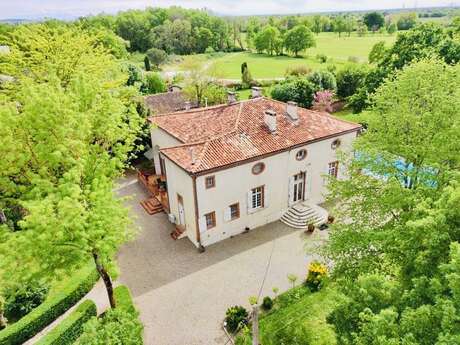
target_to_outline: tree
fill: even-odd
[[[357,27],[357,35],[360,37],[362,37],[366,35],[368,31],[368,30],[366,25],[362,23],[359,23]]]
[[[323,25],[322,19],[321,15],[315,15],[313,18],[313,20],[312,31],[316,33],[317,35],[322,31]]]
[[[367,14],[363,17],[363,21],[366,26],[367,26],[368,30],[370,30],[374,32],[378,30],[383,26],[385,21],[383,16],[381,13],[377,12],[371,12]]]
[[[391,23],[389,26],[388,24],[387,31],[390,35],[394,34],[397,30],[397,27],[395,23]]]
[[[243,88],[247,88],[251,85],[252,79],[252,77],[249,71],[248,64],[245,62],[241,65],[242,81]]]
[[[149,58],[146,55],[144,58],[144,66],[146,71],[151,71],[151,67]]]
[[[349,64],[337,72],[336,80],[337,78],[337,95],[342,98],[346,98],[352,95],[357,91],[359,87],[363,85],[364,79],[366,75],[366,71],[364,67],[354,64]]]
[[[146,55],[150,61],[158,69],[160,65],[164,63],[167,59],[168,56],[167,56],[166,52],[160,49],[154,48],[150,48],[146,53]]]
[[[333,20],[333,25],[334,31],[338,33],[339,35],[339,37],[341,37],[341,33],[345,31],[346,29],[346,23],[344,18],[342,17],[344,16],[335,16]]]
[[[356,21],[354,17],[352,16],[349,16],[345,17],[345,30],[350,38],[351,34],[355,28],[356,24]]]
[[[386,52],[385,41],[380,41],[374,45],[369,54],[368,59],[370,63],[376,63],[383,59],[384,56]]]
[[[394,78],[383,83],[373,97],[374,105],[368,117],[368,130],[356,140],[354,148],[358,154],[347,163],[349,179],[340,181],[333,179],[329,180],[330,198],[340,198],[341,204],[335,215],[343,221],[335,222],[324,254],[334,261],[334,274],[347,298],[340,303],[327,320],[334,325],[339,344],[377,344],[376,339],[385,340],[384,344],[455,344],[460,338],[460,328],[452,327],[460,312],[458,300],[459,282],[460,235],[458,231],[460,188],[459,162],[460,135],[457,129],[460,124],[459,78],[458,69],[435,59],[417,61],[397,72]]]
[[[336,80],[335,76],[331,73],[332,72],[319,70],[313,72],[308,75],[308,79],[311,83],[315,85],[317,90],[322,90],[320,91],[326,90],[335,91],[337,87]]]
[[[10,41],[15,52],[9,56],[4,66],[12,71],[28,60],[30,75],[18,74],[16,88],[0,101],[1,134],[2,138],[0,172],[0,203],[11,200],[18,202],[26,211],[19,223],[21,231],[11,232],[7,226],[0,224],[0,272],[2,282],[15,283],[37,278],[48,282],[86,264],[91,260],[105,284],[110,304],[115,307],[112,288],[112,278],[116,272],[115,254],[120,245],[131,237],[132,229],[127,211],[113,193],[113,180],[121,174],[133,149],[142,122],[133,105],[136,90],[124,86],[126,75],[111,55],[93,48],[91,37],[74,28],[61,26],[52,28],[40,24],[23,29],[19,27]],[[75,37],[64,42],[55,42],[62,32],[64,38]],[[29,30],[34,30],[34,36],[28,36]],[[52,48],[55,56],[48,56]],[[45,62],[52,58],[52,66]],[[76,51],[85,52],[76,57]],[[55,68],[62,65],[64,71]]]
[[[272,26],[267,26],[261,31],[255,35],[254,40],[254,45],[257,51],[260,53],[264,51],[271,55],[277,50],[277,46],[279,43],[279,38],[280,34],[278,29]]]
[[[211,45],[213,36],[212,32],[207,28],[203,27],[202,27],[198,30],[197,39],[197,49],[199,53],[204,53],[209,46]]]
[[[130,51],[138,51],[145,52],[150,45],[150,40],[149,36],[151,28],[151,25],[147,17],[147,13],[139,10],[130,10],[119,14],[116,18],[115,25],[115,30],[118,35],[124,39],[130,42]]]
[[[284,40],[284,44],[287,50],[293,53],[297,58],[299,52],[303,51],[308,48],[316,46],[315,40],[311,31],[306,26],[302,25],[298,25],[293,28],[286,33]]]
[[[399,17],[397,21],[397,29],[400,30],[408,30],[412,28],[416,25],[417,20],[417,16],[416,13],[407,13],[409,14],[404,14]]]

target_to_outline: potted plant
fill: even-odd
[[[309,233],[313,233],[315,229],[315,225],[313,223],[309,223],[307,228],[307,232]]]

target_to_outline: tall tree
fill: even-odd
[[[382,14],[378,12],[370,12],[365,15],[363,19],[364,24],[366,25],[368,29],[374,32],[379,30],[384,24],[385,22],[384,18]]]
[[[2,281],[16,282],[39,276],[42,280],[52,280],[92,260],[106,287],[110,304],[115,307],[111,279],[116,272],[115,254],[119,246],[129,238],[132,232],[127,212],[113,193],[113,180],[120,175],[135,145],[142,121],[135,109],[133,100],[136,95],[135,89],[125,87],[126,78],[119,64],[110,55],[93,44],[92,38],[74,28],[63,27],[51,28],[38,24],[15,32],[11,38],[13,52],[1,63],[17,77],[16,87],[0,100],[1,134],[2,138],[0,172],[0,203],[13,199],[21,205],[25,211],[19,223],[20,231],[12,232],[4,225],[0,226],[0,271]],[[28,61],[29,74],[23,74],[19,67]],[[54,38],[62,35],[71,38],[58,44]],[[52,65],[47,63],[51,49],[54,53]],[[30,36],[30,30],[36,35]]]
[[[299,52],[303,51],[308,48],[314,47],[316,43],[313,35],[311,31],[306,26],[302,25],[298,25],[286,33],[284,41],[284,44],[287,50],[291,52],[296,56],[298,56]]]

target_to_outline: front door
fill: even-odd
[[[296,203],[304,200],[305,192],[305,174],[306,173],[302,172],[291,177],[290,196],[290,204],[294,204]]]
[[[183,204],[183,200],[182,196],[178,194],[178,206],[179,220],[179,224],[185,226],[185,212]]]

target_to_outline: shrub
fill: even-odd
[[[62,314],[77,302],[90,291],[99,278],[98,272],[94,269],[92,263],[80,271],[76,273],[60,291],[47,299],[40,305],[17,322],[0,331],[0,345],[12,345],[21,344],[36,334]]]
[[[318,262],[314,261],[308,266],[308,270],[307,277],[305,283],[305,284],[312,292],[320,290],[324,281],[324,280],[327,276],[327,267],[324,265]]]
[[[336,79],[335,77],[331,72],[327,71],[316,71],[314,72],[313,72],[308,75],[308,79],[311,83],[315,85],[317,91],[318,90],[329,90],[333,91],[337,88]]]
[[[125,286],[121,285],[114,289],[114,294],[116,302],[116,308],[108,311],[100,318],[94,317],[84,325],[83,333],[76,344],[81,345],[115,344],[132,345],[138,345],[143,343],[142,337],[143,327],[142,323],[138,319],[139,314],[134,305],[132,299],[129,289]]]
[[[283,102],[292,101],[297,102],[299,106],[307,108],[311,107],[313,101],[315,90],[315,86],[311,82],[304,78],[295,78],[282,83],[276,85],[272,88],[271,93],[272,98]]]
[[[89,300],[85,300],[67,317],[39,341],[36,345],[69,345],[74,343],[79,337],[82,334],[84,325],[88,320],[97,315],[97,308],[93,301]]]
[[[297,66],[289,67],[286,69],[285,75],[288,76],[293,76],[295,77],[304,76],[310,73],[311,71],[311,69],[306,66],[300,65]]]
[[[323,63],[327,62],[328,58],[325,54],[317,54],[316,56],[317,60],[321,63]]]
[[[274,303],[272,299],[268,296],[265,296],[262,303],[262,308],[267,311],[272,309]]]
[[[33,282],[25,286],[21,287],[13,292],[7,297],[5,305],[5,316],[9,319],[17,320],[24,316],[30,312],[44,301],[49,291],[49,287],[41,284],[37,282]]]
[[[83,333],[75,344],[80,345],[118,344],[129,345],[138,345],[143,344],[142,334],[143,332],[143,326],[136,315],[134,315],[121,308],[109,309],[101,318],[94,317],[87,322],[83,328]]]
[[[142,92],[146,94],[154,94],[164,92],[166,91],[166,85],[164,81],[160,76],[158,73],[147,73],[141,89]]]
[[[349,62],[355,63],[359,63],[359,61],[360,61],[358,57],[354,56],[349,56],[348,59]]]
[[[4,315],[4,308],[5,302],[3,297],[1,295],[0,298],[0,330],[1,330],[7,326],[7,323],[8,321]]]
[[[226,328],[232,333],[234,333],[248,323],[248,313],[246,309],[244,307],[240,306],[234,306],[227,309],[226,314],[225,323],[226,321]]]
[[[357,89],[363,85],[365,78],[367,73],[365,68],[359,65],[349,64],[342,69],[338,71],[336,79],[337,83],[337,95],[342,98],[346,98],[356,93]]]

